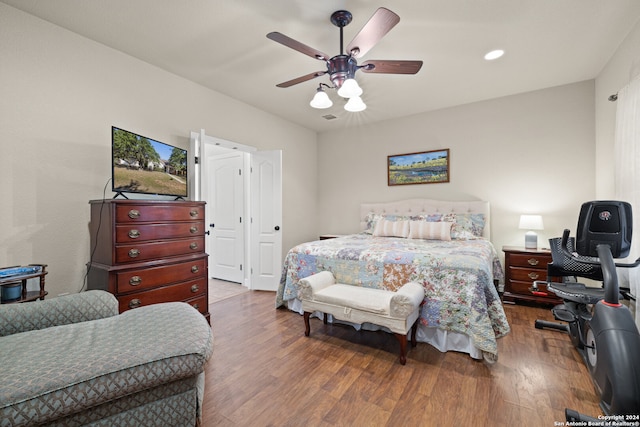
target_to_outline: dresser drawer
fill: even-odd
[[[155,267],[147,267],[120,272],[115,273],[116,279],[116,289],[117,293],[137,292],[142,290],[204,277],[206,270],[206,266],[207,258],[192,261],[166,265]]]
[[[195,238],[171,240],[136,244],[131,244],[117,245],[115,249],[115,257],[116,263],[126,263],[163,258],[188,254],[204,253],[204,236]]]
[[[207,293],[207,278],[201,278],[201,279],[185,282],[126,295],[120,295],[118,299],[120,312],[139,307],[159,303],[181,301],[199,300],[206,297]],[[206,314],[206,306],[202,307],[205,311],[200,311]]]
[[[129,224],[116,226],[116,243],[127,243],[145,241],[169,239],[182,238],[186,238],[196,236],[202,236],[204,233],[204,221],[194,221],[192,222],[173,222],[157,224]]]
[[[511,267],[509,269],[509,278],[512,280],[528,282],[532,282],[536,280],[546,280],[547,276],[546,269],[517,268]]]
[[[206,295],[202,295],[202,296],[185,301],[197,310],[203,314],[207,314],[208,312],[208,299]]]
[[[148,205],[142,203],[140,204],[117,205],[115,208],[115,220],[117,224],[124,223],[157,222],[162,221],[183,221],[204,220],[204,207],[201,205],[177,205],[173,204],[169,205],[158,204]]]
[[[549,255],[537,254],[510,254],[510,266],[515,267],[519,267],[538,268],[542,269],[546,271],[547,264],[551,262],[551,258]]]

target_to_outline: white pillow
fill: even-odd
[[[438,222],[416,221],[410,221],[409,232],[408,238],[413,239],[421,239],[436,240],[451,241],[451,230],[453,223],[451,222]]]
[[[385,237],[401,237],[406,238],[409,234],[409,220],[395,221],[390,221],[385,219],[381,219],[376,223],[374,231],[372,236]]]

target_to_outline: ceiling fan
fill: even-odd
[[[363,56],[374,46],[399,22],[400,18],[397,14],[381,6],[373,15],[360,31],[348,45],[345,52],[343,48],[343,28],[352,21],[352,14],[345,10],[340,10],[333,13],[330,19],[332,23],[340,29],[340,54],[332,57],[278,32],[267,33],[267,38],[314,58],[325,62],[326,70],[313,72],[276,85],[278,87],[285,88],[328,74],[333,86],[320,83],[315,96],[310,105],[315,108],[328,108],[333,104],[322,87],[338,89],[338,95],[350,99],[344,107],[349,111],[362,111],[367,107],[360,97],[362,91],[355,79],[355,75],[358,70],[367,73],[402,74],[416,74],[422,66],[423,61],[405,60],[368,60],[358,66],[357,59]]]

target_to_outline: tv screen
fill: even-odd
[[[187,197],[187,151],[116,127],[112,127],[112,191],[118,193],[137,193],[183,197]]]

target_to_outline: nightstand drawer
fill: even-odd
[[[542,270],[542,269],[513,268],[510,268],[509,276],[511,280],[528,282],[530,283],[536,280],[546,280],[547,276],[546,269]]]
[[[546,285],[542,284],[538,285],[537,295],[534,295],[531,290],[532,282],[524,282],[511,280],[509,283],[510,293],[523,296],[530,296],[533,298],[545,298],[545,296],[540,294],[547,294],[548,299],[556,300],[557,296],[553,292],[547,291]]]
[[[546,271],[547,267],[547,264],[551,262],[551,258],[549,255],[535,254],[518,254],[514,253],[510,255],[510,266],[515,267],[519,267],[538,268],[542,269]]]

